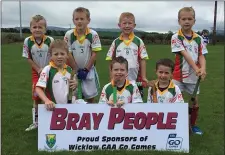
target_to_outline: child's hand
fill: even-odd
[[[109,100],[111,101],[107,101],[107,104],[112,107],[114,107],[114,105],[113,101]]]
[[[77,72],[77,78],[82,80],[86,80],[87,74],[88,76],[89,70],[85,68],[83,69],[79,69]]]
[[[202,68],[200,68],[199,72],[199,76],[201,76],[201,79],[203,82],[206,76],[206,70]]]
[[[201,73],[200,68],[199,68],[195,70],[196,76],[200,76],[200,71]]]
[[[77,86],[77,80],[72,80],[68,79],[69,83],[69,87],[74,90]]]
[[[157,80],[152,80],[148,82],[148,87],[154,87],[155,84]]]
[[[48,111],[53,111],[55,107],[55,103],[49,100],[45,102],[46,108]]]
[[[118,101],[116,104],[118,108],[122,107],[124,104],[124,102],[122,101]]]
[[[142,81],[147,83],[150,82],[146,79],[148,78],[142,78]]]

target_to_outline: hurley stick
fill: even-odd
[[[158,103],[157,98],[157,89],[155,85],[155,83],[153,87],[152,86],[152,91],[153,103]]]
[[[69,88],[68,99],[67,103],[68,101],[68,103],[72,103],[73,89],[71,88]],[[73,71],[72,69],[70,80],[73,80],[75,73],[74,69]]]
[[[78,84],[77,93],[77,97],[78,99],[82,99],[82,88],[81,83],[82,83],[81,79],[78,79]]]
[[[192,104],[195,104],[195,100],[197,93],[199,85],[200,85],[201,77],[199,76],[198,80],[195,86],[193,93],[191,97],[191,100]]]
[[[117,88],[116,81],[114,79],[113,92],[113,103],[116,104],[117,102]]]

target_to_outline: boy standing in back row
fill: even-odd
[[[35,87],[42,69],[49,63],[50,55],[48,51],[51,43],[54,39],[52,37],[48,36],[45,35],[46,30],[47,26],[47,23],[44,17],[40,15],[36,15],[34,16],[33,16],[30,22],[30,30],[32,34],[31,36],[27,37],[24,41],[23,49],[23,53],[22,56],[26,58],[28,62],[32,69],[32,98],[34,101],[32,112],[33,114],[33,123],[25,130],[28,131],[32,130],[38,127],[38,106],[41,102],[41,100],[35,91]]]
[[[99,82],[98,75],[96,69],[94,65],[98,51],[101,51],[101,45],[99,37],[96,31],[92,30],[87,27],[90,22],[90,13],[88,9],[81,7],[74,9],[73,16],[73,21],[76,27],[73,29],[66,32],[64,39],[67,43],[69,50],[70,54],[69,55],[69,63],[73,69],[77,71],[77,74],[78,80],[82,80],[82,93],[84,97],[87,101],[89,103],[95,103],[94,98],[98,95],[99,87]]]
[[[180,87],[181,92],[186,91],[190,96],[193,92],[199,76],[204,81],[206,74],[206,63],[205,58],[203,54],[206,49],[202,37],[200,36],[192,30],[192,27],[195,23],[195,10],[191,7],[185,7],[180,9],[178,15],[178,21],[181,28],[177,33],[172,36],[171,43],[172,52],[176,54],[175,62],[175,66],[173,74],[173,82]],[[198,134],[203,134],[199,127],[196,126],[196,122],[198,114],[199,106],[197,97],[196,97],[193,105],[189,105],[190,122],[190,126],[193,133]],[[199,95],[199,89],[197,93]]]
[[[114,40],[107,54],[106,60],[110,61],[114,58],[120,56],[124,57],[128,62],[128,80],[148,83],[148,81],[146,77],[146,60],[149,60],[148,55],[145,46],[143,42],[139,37],[135,36],[134,32],[133,31],[136,25],[135,22],[135,18],[133,14],[128,12],[123,12],[120,16],[118,25],[122,32],[120,36]],[[139,86],[139,90],[143,98],[143,87]],[[111,74],[110,72],[110,76],[111,78]],[[111,66],[108,67],[111,68]]]

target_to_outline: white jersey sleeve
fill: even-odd
[[[113,53],[116,52],[115,49],[115,40],[114,40],[111,45],[108,52],[107,53],[106,60],[112,60]]]
[[[30,56],[30,50],[28,46],[28,41],[29,37],[28,37],[24,40],[23,49],[22,57],[28,58],[29,60]]]
[[[203,54],[203,55],[208,53],[208,51],[206,47],[206,43],[205,45],[204,40],[201,36],[200,39],[201,37],[201,50],[202,48],[201,54]]]
[[[178,35],[176,34],[174,34],[171,39],[171,46],[172,52],[176,53],[177,52],[184,51],[185,49],[183,45],[181,40],[179,38],[178,40]]]
[[[72,49],[71,38],[71,33],[73,33],[73,29],[71,30],[70,30],[65,33],[64,40],[67,44],[69,52],[72,53]]]
[[[133,85],[134,87],[133,88],[132,101],[131,103],[143,103],[143,101],[139,90],[136,84],[134,82]]]
[[[149,58],[148,55],[146,48],[143,41],[140,39],[140,41],[139,54],[141,59],[148,59]]]
[[[99,103],[107,103],[108,101],[106,95],[106,89],[107,85],[105,85],[102,90],[99,101]]]
[[[44,88],[46,88],[49,76],[50,66],[48,65],[49,66],[45,66],[42,71],[39,78],[37,83],[36,86]]]
[[[178,86],[176,84],[175,87],[175,92],[176,90],[175,101],[174,99],[173,103],[184,103],[184,100],[181,92]]]
[[[97,32],[93,31],[92,36],[92,41],[91,48],[92,46],[92,51],[100,51],[101,49],[101,44],[99,36]]]
[[[51,44],[54,40],[54,38],[50,36],[48,36],[51,41]]]

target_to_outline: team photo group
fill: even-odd
[[[180,27],[171,39],[171,50],[166,52],[172,52],[174,55],[174,60],[165,57],[156,61],[155,68],[155,72],[157,79],[149,79],[146,74],[148,71],[146,63],[149,59],[153,59],[146,49],[145,44],[142,39],[135,35],[134,30],[136,26],[135,19],[135,15],[131,12],[122,12],[118,20],[118,26],[122,33],[112,42],[110,47],[105,55],[105,64],[99,64],[96,60],[98,53],[102,51],[101,39],[96,31],[92,29],[88,26],[91,21],[91,14],[87,8],[81,7],[77,7],[71,14],[75,29],[68,30],[65,34],[64,39],[54,39],[53,37],[45,35],[47,27],[47,20],[41,15],[36,15],[31,18],[30,25],[31,36],[27,37],[24,41],[22,56],[27,59],[28,63],[32,68],[32,98],[34,102],[32,110],[33,123],[24,130],[29,131],[38,128],[38,105],[43,103],[48,111],[54,111],[55,104],[107,104],[112,107],[119,107],[123,108],[123,104],[136,103],[143,103],[147,99],[147,104],[160,103],[189,103],[189,121],[190,133],[201,135],[204,134],[200,127],[196,124],[199,110],[198,95],[200,93],[199,82],[204,80],[206,76],[206,56],[208,52],[206,46],[208,42],[207,37],[207,32],[203,32],[203,37],[191,30],[195,23],[195,10],[191,7],[182,7],[177,14],[177,19]],[[108,65],[108,79],[109,83],[101,83],[97,70],[100,65]],[[183,91],[191,96],[194,94],[190,101],[185,101],[183,95]],[[144,94],[144,89],[148,89],[147,94]],[[103,87],[101,91],[100,83]]]

